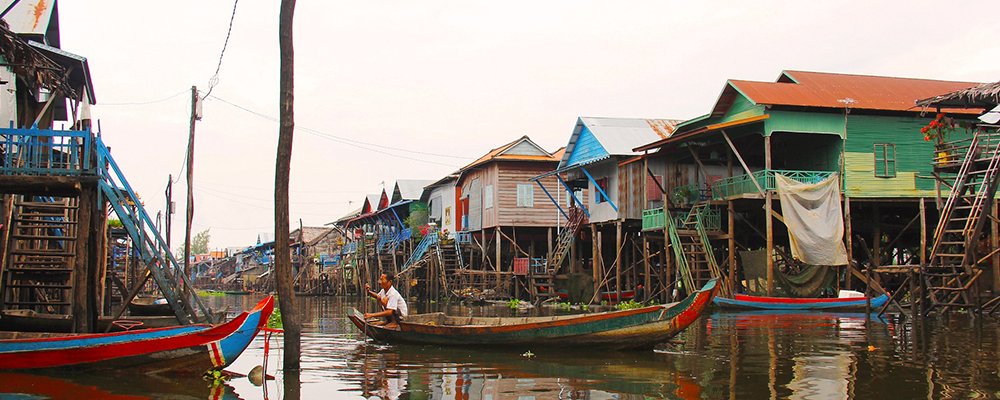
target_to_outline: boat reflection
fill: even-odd
[[[99,374],[58,376],[30,373],[0,373],[0,399],[12,398],[21,399],[49,399],[53,400],[72,399],[127,400],[174,398],[192,398],[216,400],[236,400],[241,399],[231,387],[223,383],[213,384],[195,376],[188,379],[181,379],[176,376],[166,377],[137,374]]]
[[[361,371],[358,388],[366,398],[398,399],[403,392],[411,397],[447,400],[549,398],[580,399],[641,399],[647,396],[692,399],[701,398],[702,388],[690,374],[673,369],[661,356],[652,352],[587,352],[567,353],[565,349],[560,350],[511,348],[494,350],[463,347],[414,346],[410,345],[386,346],[369,342],[361,344],[350,356],[349,364],[357,366]]]

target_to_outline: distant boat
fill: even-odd
[[[149,297],[136,297],[129,303],[128,308],[131,315],[136,316],[172,316],[176,314],[165,298]]]
[[[208,370],[221,369],[232,363],[245,349],[265,324],[273,309],[274,300],[271,295],[257,304],[252,310],[244,312],[229,322],[215,326],[203,324],[99,334],[60,334],[46,333],[0,332],[0,370],[62,368],[91,369],[126,368],[136,371],[168,371],[187,372],[200,374]]]
[[[733,309],[774,310],[820,310],[863,311],[867,306],[867,297],[819,298],[799,298],[755,296],[736,294],[733,299],[717,297],[713,301],[722,308]],[[888,295],[883,294],[871,299],[871,309],[877,309],[883,306],[889,299]]]
[[[677,303],[652,306],[629,310],[586,314],[543,317],[459,317],[447,316],[442,313],[411,315],[395,329],[371,324],[363,319],[363,314],[354,309],[347,316],[358,328],[373,339],[385,342],[448,345],[529,345],[595,347],[619,349],[650,348],[676,335],[700,317],[713,298],[717,289],[716,280],[711,280],[703,288]]]

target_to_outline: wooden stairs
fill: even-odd
[[[13,201],[4,261],[2,300],[2,309],[26,309],[48,314],[70,315],[75,260],[78,205],[76,198],[58,198],[15,195]]]
[[[587,219],[584,209],[572,206],[569,210],[568,220],[557,240],[556,245],[546,258],[545,263],[539,266],[531,265],[529,269],[529,289],[532,297],[538,300],[558,296],[554,287],[554,277],[568,254],[578,232],[581,226],[586,223]]]
[[[676,223],[669,214],[665,215],[668,232],[674,254],[681,276],[685,291],[689,293],[700,288],[713,278],[719,280],[719,295],[729,297],[728,286],[725,281],[725,277],[721,272],[716,260],[702,220],[703,213],[709,206],[708,202],[703,201],[695,204],[681,223]]]
[[[977,259],[976,246],[983,231],[988,211],[996,194],[1000,167],[1000,135],[995,134],[977,133],[972,139],[960,166],[949,196],[940,213],[938,225],[935,230],[928,265],[923,267],[921,273],[930,303],[924,313],[929,313],[935,309],[947,312],[951,307],[967,308],[971,310],[978,308],[978,300],[974,293],[974,284],[983,271],[976,267]]]

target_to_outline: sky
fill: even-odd
[[[477,1],[299,0],[295,12],[295,131],[290,183],[291,226],[322,226],[359,207],[366,193],[377,193],[398,179],[438,179],[496,147],[526,134],[551,152],[566,144],[578,116],[690,119],[708,112],[728,79],[772,81],[785,69],[980,82],[1000,81],[1000,24],[983,23],[982,16],[1000,13],[1000,2],[754,1],[742,2],[539,0]],[[98,103],[93,110],[105,142],[152,215],[165,208],[164,191],[169,175],[181,175],[187,143],[191,85],[206,93],[219,60],[233,8],[232,0],[137,1],[59,1],[62,49],[88,58]],[[259,234],[273,239],[273,181],[278,128],[278,1],[240,0],[216,85],[203,105],[203,118],[196,126],[193,232],[210,229],[212,248],[254,245]],[[185,181],[174,184],[175,215],[172,243],[183,242]]]

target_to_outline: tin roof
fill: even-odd
[[[561,168],[570,166],[570,159],[577,147],[580,136],[585,126],[608,155],[630,155],[639,154],[632,149],[639,146],[666,138],[672,134],[676,127],[683,120],[665,119],[619,118],[591,117],[579,117],[575,128],[568,144],[564,150],[559,167]]]
[[[400,179],[396,181],[392,199],[390,200],[394,203],[403,200],[418,200],[422,193],[424,187],[433,183],[433,180]],[[398,192],[399,197],[395,196]]]
[[[553,155],[535,143],[527,136],[522,137],[504,145],[494,149],[468,165],[459,170],[464,171],[486,163],[492,161],[559,161]],[[515,149],[526,149],[530,151],[515,151]]]
[[[892,77],[800,71],[783,71],[777,82],[765,82],[734,80],[729,80],[727,86],[712,112],[712,116],[719,116],[726,112],[736,94],[731,88],[743,95],[756,104],[844,109],[844,99],[852,99],[851,109],[860,109],[890,111],[920,111],[916,106],[916,101],[978,85],[980,83]]]

